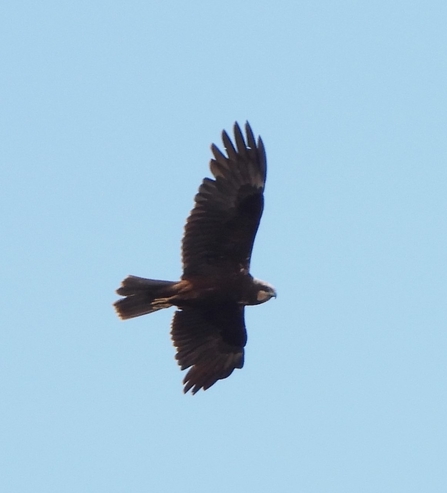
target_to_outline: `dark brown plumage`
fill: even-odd
[[[245,140],[238,124],[234,124],[235,147],[225,131],[221,134],[227,157],[213,144],[211,148],[214,156],[209,165],[215,179],[204,178],[195,197],[195,205],[187,220],[182,244],[183,274],[179,282],[162,281],[130,276],[125,279],[116,293],[124,297],[115,303],[116,312],[123,319],[132,318],[174,305],[179,309],[174,316],[171,335],[177,351],[176,358],[182,370],[190,368],[184,379],[184,392],[191,390],[193,394],[202,388],[206,390],[218,380],[226,378],[237,368],[242,368],[244,361],[244,349],[247,339],[244,318],[244,306],[261,304],[277,294],[273,287],[252,277],[249,272],[252,248],[264,206],[263,195],[266,177],[266,155],[261,137],[256,141],[248,121],[245,126],[246,136]]]

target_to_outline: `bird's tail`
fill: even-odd
[[[177,283],[169,281],[147,279],[134,276],[128,276],[122,283],[121,287],[117,290],[117,294],[125,297],[115,302],[114,306],[120,319],[127,319],[151,313],[158,310],[172,306],[169,299],[177,293],[174,287]]]

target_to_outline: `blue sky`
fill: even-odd
[[[110,2],[5,1],[0,8],[1,92],[0,145],[1,305],[0,382],[0,469],[5,492],[146,492],[151,491],[218,492],[446,492],[445,460],[447,455],[447,307],[447,142],[447,3],[439,1],[342,1]],[[201,179],[209,174],[210,142],[220,143],[221,129],[231,130],[234,121],[248,121],[265,142],[269,167],[265,210],[251,262],[254,275],[275,285],[279,298],[261,306],[247,309],[248,341],[245,368],[207,391],[184,396],[169,334],[171,310],[125,322],[119,321],[111,308],[119,282],[128,274],[175,280],[181,275],[180,244],[184,222]]]

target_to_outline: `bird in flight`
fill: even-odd
[[[276,290],[268,283],[255,279],[250,273],[250,262],[253,245],[263,210],[266,175],[266,156],[264,146],[260,137],[256,140],[248,121],[245,126],[246,139],[237,123],[234,124],[234,145],[226,132],[221,132],[226,155],[213,144],[211,148],[214,157],[209,163],[214,179],[207,178],[203,180],[195,197],[195,204],[186,222],[182,245],[183,274],[179,282],[149,279],[128,275],[117,292],[122,298],[113,303],[120,319],[128,319],[173,306],[177,307],[172,323],[171,336],[177,351],[176,358],[182,370],[189,369],[183,381],[185,393],[190,391],[194,394],[201,389],[206,390],[220,379],[225,379],[236,369],[242,368],[244,363],[244,349],[247,339],[244,317],[244,306],[261,304],[276,296]]]

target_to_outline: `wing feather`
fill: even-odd
[[[205,178],[200,186],[195,198],[195,205],[187,220],[182,246],[184,278],[196,275],[248,272],[253,244],[263,210],[263,195],[266,177],[266,160],[264,147],[260,138],[256,141],[248,121],[245,126],[246,141],[237,122],[234,126],[235,146],[225,131],[222,132],[222,139],[227,156],[214,144],[210,147],[214,157],[210,163],[210,169],[215,179]]]
[[[190,368],[183,381],[185,393],[191,390],[193,394],[202,389],[206,390],[219,380],[226,378],[237,368],[242,368],[244,361],[244,347],[246,343],[246,333],[244,319],[244,308],[236,304],[227,304],[201,308],[194,308],[188,307],[176,312],[173,320],[171,334],[174,344],[177,349],[176,359],[182,370]]]

